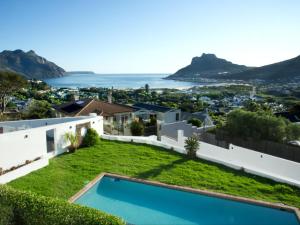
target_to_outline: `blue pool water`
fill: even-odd
[[[295,224],[300,225],[295,213],[261,206],[244,203],[220,198],[187,192],[156,186],[105,176],[78,199],[75,202],[79,204],[95,208],[123,218],[128,224],[165,224],[187,225],[194,224],[204,225],[222,224],[241,225],[247,224],[251,225],[266,224],[286,225]]]

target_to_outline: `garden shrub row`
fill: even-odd
[[[121,219],[97,210],[90,208],[73,204],[63,200],[37,195],[31,192],[19,191],[5,185],[0,185],[0,225],[101,225],[119,225],[124,223]]]

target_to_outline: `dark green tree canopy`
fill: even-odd
[[[27,83],[28,84],[26,80],[20,75],[14,72],[8,71],[0,71],[0,96],[1,110],[2,114],[5,110],[7,102],[7,97],[14,93],[14,92],[19,90],[22,88],[26,87]]]
[[[41,100],[42,101],[36,100],[34,100],[29,106],[26,112],[24,117],[27,119],[38,119],[47,118],[51,118],[55,117],[55,113],[53,109],[52,108],[51,103],[50,105],[47,101]]]
[[[241,110],[235,110],[228,114],[226,124],[223,128],[230,136],[243,138],[245,139],[266,140],[278,142],[283,142],[292,140],[296,140],[300,139],[300,125],[294,124],[283,118],[274,116],[274,115],[264,111],[253,112]]]

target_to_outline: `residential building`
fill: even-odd
[[[131,123],[133,116],[134,108],[130,107],[130,106],[113,103],[106,102],[93,99],[81,99],[83,100],[73,101],[63,104],[55,106],[53,107],[56,109],[58,117],[67,116],[84,116],[88,115],[92,113],[103,116],[104,120],[104,130],[108,133],[112,133],[115,128],[118,132],[120,131],[122,132],[127,124]]]
[[[143,120],[149,120],[152,116],[161,122],[166,123],[170,123],[175,122],[180,120],[181,116],[181,110],[179,109],[175,109],[167,107],[143,103],[137,103],[133,105],[134,110],[135,109],[134,113],[135,117],[139,118]]]
[[[187,121],[194,118],[199,120],[202,121],[204,127],[214,126],[214,123],[211,117],[210,117],[208,112],[207,109],[205,111],[199,112],[190,113],[188,112],[182,112],[181,116],[181,120],[185,120]]]
[[[71,133],[77,136],[80,141],[85,134],[88,128],[93,128],[99,135],[103,135],[103,119],[101,116],[89,115],[91,116],[77,117],[51,118],[47,119],[26,120],[10,121],[0,122],[0,184],[8,182],[33,171],[48,165],[48,159],[54,157],[67,151],[70,144],[70,142],[66,140],[65,135],[67,133]],[[3,173],[8,172],[1,176],[1,171]]]

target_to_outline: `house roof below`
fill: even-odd
[[[124,105],[112,103],[91,99],[81,99],[83,100],[74,101],[60,105],[53,107],[57,110],[67,115],[73,116],[77,116],[88,115],[91,113],[95,113],[99,115],[106,116],[112,116],[117,113],[129,113],[135,111],[132,107]]]
[[[172,108],[156,105],[149,104],[143,103],[137,103],[132,106],[137,110],[135,111],[142,109],[151,110],[149,111],[165,112],[172,110]]]

